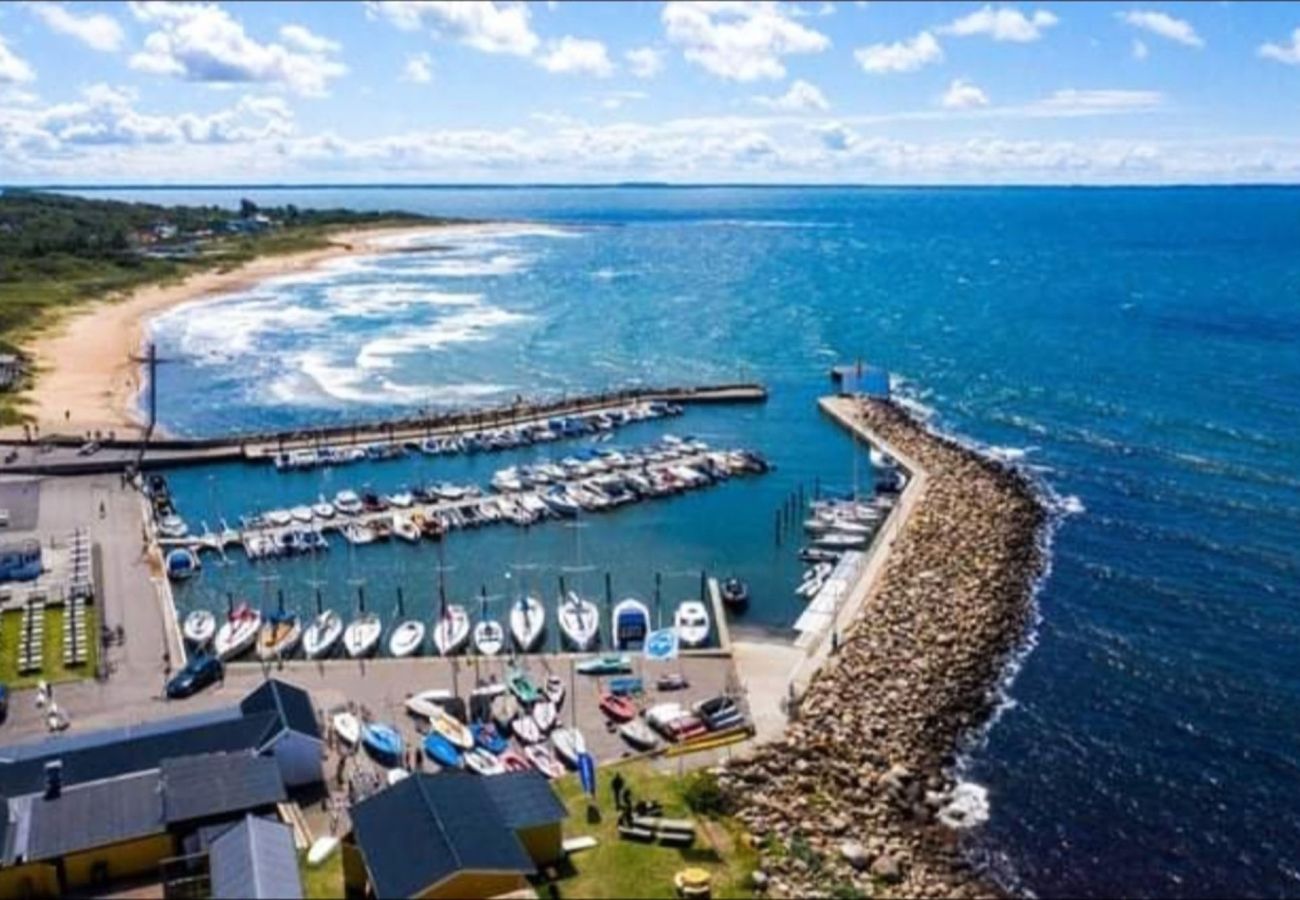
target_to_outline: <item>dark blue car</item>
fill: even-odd
[[[7,685],[0,683],[0,722],[3,722],[7,717],[9,697],[9,693]]]
[[[167,696],[172,699],[181,699],[192,695],[220,679],[223,674],[223,664],[217,657],[210,655],[194,655],[178,673],[169,680],[166,686]]]

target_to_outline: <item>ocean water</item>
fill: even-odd
[[[617,439],[630,442],[671,430],[765,451],[780,467],[771,476],[592,519],[587,528],[488,531],[447,541],[445,565],[457,596],[508,594],[514,579],[587,578],[589,591],[611,570],[616,593],[653,591],[653,571],[663,573],[666,603],[693,592],[700,568],[740,572],[756,584],[753,625],[782,628],[797,614],[791,547],[774,545],[774,513],[793,490],[853,481],[854,448],[814,410],[832,363],[862,357],[895,373],[906,396],[945,426],[1031,469],[1058,511],[1051,572],[1039,595],[1041,621],[995,725],[969,755],[964,776],[987,791],[989,819],[966,836],[972,852],[1039,896],[1285,894],[1300,892],[1300,233],[1300,192],[1286,189],[350,189],[101,192],[105,195],[194,202],[257,200],[527,220],[531,223],[434,239],[439,248],[348,264],[161,317],[153,331],[169,363],[160,384],[161,421],[180,434],[346,420],[362,415],[642,383],[758,378],[773,391],[766,406],[701,410]],[[280,504],[368,481],[380,487],[424,476],[484,478],[508,457],[412,462],[294,477],[245,467],[177,472],[177,489],[192,519]],[[313,573],[310,562],[206,573],[196,592],[289,590],[302,601],[309,581],[354,581],[389,605],[397,582],[430,604],[439,561],[434,550],[337,548]]]

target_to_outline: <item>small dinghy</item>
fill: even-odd
[[[643,602],[634,598],[626,598],[614,606],[611,624],[615,649],[623,649],[634,643],[643,642],[650,629],[650,619],[649,610]]]
[[[545,611],[541,602],[533,596],[524,596],[512,605],[509,616],[511,634],[518,649],[522,652],[532,652],[540,642],[545,628]]]
[[[646,751],[654,749],[660,743],[657,735],[642,720],[634,719],[622,725],[619,729],[619,733],[626,742],[637,750]]]
[[[662,692],[668,692],[682,690],[689,688],[689,681],[683,673],[679,672],[661,674],[656,681],[656,689]]]
[[[551,740],[557,755],[570,768],[577,769],[579,765],[579,757],[587,751],[585,740],[581,732],[576,728],[567,727],[558,729],[552,733]]]
[[[459,653],[467,644],[470,631],[470,620],[467,612],[462,605],[452,604],[445,607],[434,625],[433,641],[439,655],[448,656]]]
[[[510,690],[521,703],[528,705],[535,703],[540,699],[540,693],[527,674],[519,670],[512,670],[508,673],[507,684]]]
[[[674,618],[674,624],[681,646],[688,648],[697,648],[707,644],[710,633],[710,620],[707,608],[703,602],[696,600],[686,600],[678,605]]]
[[[462,752],[437,731],[432,731],[423,738],[423,749],[426,755],[433,761],[444,768],[459,768],[462,763]]]
[[[216,620],[214,614],[207,610],[194,610],[187,615],[182,628],[184,639],[195,647],[201,648],[207,645],[213,638],[216,632]]]
[[[261,625],[261,614],[244,603],[235,608],[228,617],[227,621],[220,626],[214,638],[213,648],[216,655],[223,662],[241,655],[253,646],[256,641]]]
[[[585,661],[576,665],[576,671],[581,674],[598,676],[627,673],[632,671],[631,660],[625,655],[608,655]]]
[[[627,697],[606,693],[601,696],[599,707],[606,716],[615,722],[626,722],[635,718],[637,713],[636,705]]]
[[[343,634],[344,648],[349,657],[360,658],[372,654],[378,645],[382,631],[382,623],[378,615],[372,612],[362,614],[347,625]]]
[[[412,543],[418,543],[422,538],[422,533],[420,527],[408,516],[394,516],[392,527],[393,533],[400,538]]]
[[[302,636],[302,629],[299,617],[293,613],[273,613],[265,616],[257,651],[259,659],[266,661],[282,659],[288,657],[298,645]]]
[[[169,578],[175,580],[185,580],[197,574],[201,566],[198,556],[189,547],[177,547],[168,552],[166,559],[166,571]]]
[[[494,725],[487,723],[476,723],[470,727],[477,747],[495,755],[499,755],[505,752],[509,747],[508,741],[497,729]]]
[[[599,611],[594,603],[579,596],[576,592],[570,591],[561,603],[557,613],[560,629],[568,644],[576,651],[586,651],[596,644],[599,636]]]
[[[441,688],[434,688],[417,693],[406,698],[404,705],[407,711],[412,715],[423,718],[429,718],[443,710],[443,704],[452,699],[453,695],[449,689]]]
[[[314,618],[304,631],[302,641],[303,652],[307,659],[319,659],[328,656],[343,634],[344,626],[342,618],[334,610],[325,610]]]
[[[311,845],[307,855],[307,865],[313,868],[319,866],[333,854],[340,846],[340,838],[333,836],[325,836],[315,840]]]
[[[507,693],[497,696],[492,700],[491,709],[492,718],[499,728],[505,731],[509,730],[511,724],[521,711],[518,702],[513,694]]]
[[[532,767],[525,758],[511,748],[498,758],[507,772],[514,772],[529,771]]]
[[[451,744],[461,750],[468,750],[474,748],[474,739],[470,729],[441,707],[435,707],[429,717],[430,724],[432,731],[441,735]]]
[[[545,745],[534,744],[525,747],[523,751],[526,758],[536,769],[550,779],[562,778],[566,773],[565,768]]]
[[[505,632],[500,623],[494,620],[484,620],[475,624],[473,632],[473,642],[477,653],[486,656],[496,656],[504,649],[505,641]]]
[[[736,612],[743,612],[749,605],[749,589],[746,583],[737,577],[730,577],[723,581],[720,587],[721,600],[726,608]]]
[[[464,754],[464,762],[467,768],[483,776],[490,776],[502,774],[506,771],[504,766],[498,757],[482,749],[476,749]]]
[[[390,655],[396,658],[404,658],[414,655],[418,655],[424,641],[426,626],[420,621],[412,619],[403,621],[395,627],[389,637],[388,648]]]
[[[400,762],[404,746],[401,736],[393,727],[380,723],[372,723],[364,726],[361,731],[361,744],[379,763],[391,766]]]
[[[534,705],[530,713],[531,717],[542,733],[547,733],[556,725],[558,715],[555,704],[548,700],[541,700]]]
[[[555,706],[557,710],[562,707],[565,697],[565,686],[563,681],[558,675],[549,675],[546,680],[542,691],[546,698]]]
[[[512,733],[524,744],[531,744],[539,742],[544,738],[536,722],[529,716],[520,715],[511,724]]]
[[[360,740],[362,727],[360,721],[352,712],[341,711],[334,714],[331,719],[331,724],[334,732],[340,740],[349,746],[355,747]]]

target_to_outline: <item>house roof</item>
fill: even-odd
[[[264,807],[283,801],[287,797],[276,759],[245,752],[204,754],[164,760],[159,767],[164,794],[164,817],[168,824]]]
[[[203,754],[263,750],[287,729],[319,739],[320,733],[308,694],[301,689],[272,679],[248,695],[240,705],[209,712],[170,718],[148,723],[69,736],[48,738],[30,743],[0,747],[0,795],[12,797],[41,792],[44,788],[44,766],[47,761],[62,760],[64,786],[101,780],[157,767],[161,760]]]
[[[64,788],[57,798],[32,797],[30,801],[25,857],[29,862],[56,858],[68,853],[111,844],[161,832],[164,828],[162,809],[163,805],[158,772],[149,771],[129,776]]]
[[[494,780],[462,772],[445,772],[434,775],[417,773],[352,808],[351,813],[355,840],[363,855],[377,896],[404,897],[415,895],[461,871],[515,872],[530,875],[536,868],[503,811],[503,805],[519,795],[542,815],[542,806],[533,785],[520,780],[499,789],[489,790],[486,784]],[[565,814],[557,800],[558,814],[548,821],[559,821]],[[540,774],[534,773],[547,792],[551,790]]]
[[[507,826],[516,831],[537,826],[561,821],[567,817],[567,810],[550,786],[549,781],[538,772],[529,770],[505,773],[481,780]]]
[[[213,898],[281,898],[285,900],[298,900],[303,896],[296,853],[290,828],[279,822],[248,815],[242,822],[224,833],[213,842],[209,851],[211,890]]]

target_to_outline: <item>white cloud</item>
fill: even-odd
[[[433,66],[431,56],[427,53],[419,53],[408,57],[403,68],[403,80],[418,83],[430,83],[433,78]]]
[[[289,43],[309,53],[325,54],[341,51],[341,43],[316,34],[303,26],[295,24],[290,24],[281,27],[279,31],[281,37]]]
[[[1162,105],[1164,98],[1159,91],[1102,89],[1092,90],[1063,89],[1056,91],[1036,105],[1046,110],[1062,112],[1076,111],[1085,113],[1094,112],[1125,111],[1149,109]]]
[[[1140,39],[1134,38],[1132,45],[1132,57],[1139,61],[1147,59],[1149,55],[1149,49],[1145,42]]]
[[[1120,20],[1131,26],[1151,33],[1186,46],[1198,48],[1203,47],[1205,43],[1188,21],[1176,18],[1162,12],[1147,10],[1131,10],[1115,14]]]
[[[865,71],[876,74],[910,72],[943,60],[944,54],[938,42],[929,31],[922,31],[912,39],[888,44],[877,44],[857,49],[853,55]]]
[[[26,7],[39,17],[51,30],[74,38],[92,49],[102,52],[113,52],[119,50],[124,38],[123,28],[114,17],[102,13],[76,14],[59,4],[49,2],[29,3]]]
[[[645,99],[647,94],[641,91],[608,91],[590,98],[603,109],[610,110],[616,110],[621,108],[629,102]]]
[[[629,50],[624,54],[629,68],[634,76],[644,79],[652,78],[663,70],[663,55],[661,51],[651,47],[642,47]]]
[[[1290,44],[1281,44],[1269,42],[1262,45],[1258,48],[1257,53],[1261,58],[1270,59],[1288,65],[1300,65],[1300,27],[1293,31]]]
[[[1027,16],[1015,7],[1003,7],[997,8],[987,5],[980,9],[956,20],[939,29],[940,33],[961,36],[983,35],[998,41],[1026,43],[1036,41],[1041,38],[1044,30],[1058,23],[1058,18],[1051,12],[1040,9]]]
[[[137,18],[156,27],[145,39],[143,49],[130,58],[131,67],[148,73],[171,76],[194,82],[219,83],[262,82],[283,84],[297,92],[308,95],[324,95],[331,80],[346,74],[348,67],[325,53],[290,49],[277,43],[262,44],[248,36],[242,24],[220,7],[213,4],[165,2],[135,2],[130,7]],[[303,35],[320,40],[302,28]]]
[[[948,88],[940,99],[940,106],[949,109],[967,109],[987,106],[989,102],[987,94],[977,86],[965,79],[955,79],[950,84]]]
[[[745,82],[761,79],[780,79],[787,73],[782,58],[789,55],[821,52],[831,45],[826,36],[795,21],[780,4],[771,1],[725,2],[718,0],[707,2],[687,2],[671,0],[664,6],[661,16],[669,40],[683,47],[684,57],[720,77]]]
[[[607,77],[613,73],[614,68],[604,44],[599,41],[566,36],[549,44],[547,52],[538,58],[537,63],[549,72],[567,74],[590,74],[600,77]]]
[[[755,101],[761,105],[774,110],[792,112],[817,111],[825,111],[829,109],[829,104],[822,92],[814,85],[804,80],[795,80],[785,94],[777,96],[755,96]]]
[[[0,34],[0,84],[27,82],[35,79],[35,74],[29,64],[7,47],[4,36]]]
[[[429,19],[436,32],[444,31],[466,45],[487,53],[500,53],[521,56],[531,56],[541,43],[531,27],[529,10],[526,4],[513,2],[486,2],[482,0],[367,0],[366,7],[368,15],[382,17],[401,29],[413,31],[420,30]]]

